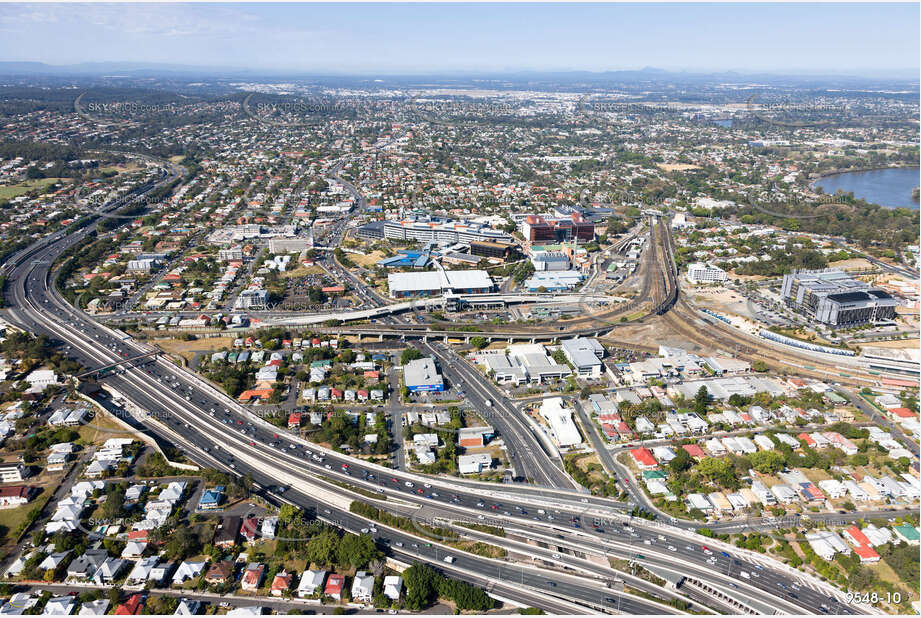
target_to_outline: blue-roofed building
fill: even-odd
[[[203,492],[198,505],[198,510],[211,510],[219,508],[223,500],[224,486],[219,486],[212,489],[207,489]]]
[[[387,268],[400,268],[404,267],[423,268],[427,266],[431,258],[431,250],[420,251],[400,250],[396,256],[380,260],[376,265]]]

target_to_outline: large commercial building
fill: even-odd
[[[553,242],[570,241],[580,241],[589,242],[594,239],[595,231],[595,224],[587,220],[580,213],[573,213],[568,216],[557,218],[545,218],[539,215],[527,215],[520,224],[520,231],[528,241],[533,242],[549,241]]]
[[[561,251],[534,251],[531,256],[531,261],[535,271],[543,272],[544,271],[566,271],[570,269],[571,263],[568,255]]]
[[[573,419],[571,410],[566,408],[561,397],[551,397],[543,401],[540,410],[540,414],[546,421],[551,434],[559,447],[566,448],[576,446],[582,443],[582,437]]]
[[[424,358],[411,361],[403,366],[404,374],[404,382],[407,388],[411,392],[439,392],[444,391],[444,384],[442,376],[439,373],[434,361],[430,356]]]
[[[570,290],[574,288],[582,282],[585,277],[583,273],[573,270],[567,270],[563,271],[542,271],[536,272],[528,279],[523,284],[526,290],[530,292],[560,292]]]
[[[389,239],[412,240],[425,243],[432,242],[444,245],[459,243],[470,243],[476,241],[485,241],[511,243],[513,240],[511,236],[503,232],[495,230],[488,226],[483,224],[424,218],[425,219],[411,219],[396,221],[384,221],[382,225],[384,237]]]
[[[600,378],[603,369],[602,361],[605,351],[603,347],[596,339],[578,337],[573,339],[562,340],[561,347],[567,359],[575,368],[580,377],[589,378]]]
[[[710,264],[698,263],[693,263],[688,266],[687,278],[690,283],[705,283],[724,282],[727,278],[727,273],[719,267]]]
[[[497,383],[501,384],[512,383],[518,385],[525,383],[541,384],[548,380],[560,379],[571,374],[569,367],[564,364],[559,364],[547,354],[542,344],[516,344],[508,347],[508,356],[504,353],[485,353],[478,356],[478,361],[484,364]]]
[[[268,302],[268,294],[266,290],[262,289],[246,289],[239,293],[234,304],[235,309],[246,310],[263,310],[267,308]]]
[[[895,309],[899,302],[887,292],[855,279],[843,271],[827,269],[816,271],[799,271],[784,276],[782,287],[782,297],[787,305],[810,318],[822,323],[838,327],[847,327],[870,323],[874,324],[891,322],[895,317]]]
[[[493,292],[494,284],[486,271],[478,270],[439,270],[435,271],[396,273],[388,274],[388,283],[389,295],[394,298],[400,298],[418,296],[435,296],[448,293],[459,294],[472,294]]]
[[[274,238],[269,240],[269,252],[272,254],[277,254],[293,252],[300,252],[313,247],[313,238],[303,237],[299,238]]]
[[[472,241],[470,244],[470,254],[476,256],[491,258],[497,258],[509,261],[520,259],[520,252],[518,246],[513,243],[490,241]]]

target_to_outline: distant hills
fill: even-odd
[[[696,85],[713,84],[760,84],[809,89],[840,88],[895,88],[918,89],[918,70],[877,71],[873,76],[850,75],[845,71],[808,74],[804,73],[723,71],[719,72],[671,71],[650,67],[640,69],[597,72],[576,70],[566,71],[512,70],[504,72],[453,71],[440,74],[358,73],[319,72],[130,62],[98,62],[63,65],[53,65],[40,62],[0,62],[0,76],[97,78],[249,80],[298,79],[327,84],[340,83],[347,85],[374,83],[381,87],[444,84],[454,86],[485,87],[526,87],[530,85],[593,86],[602,87],[620,84],[665,83]]]

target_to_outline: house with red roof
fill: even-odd
[[[134,594],[126,601],[118,605],[114,611],[114,615],[139,615],[144,605],[144,596],[141,594]]]
[[[896,422],[904,422],[913,420],[918,416],[908,408],[902,407],[897,408],[892,408],[888,410],[889,413]]]
[[[872,546],[872,543],[866,535],[855,525],[853,525],[842,532],[842,536],[849,542],[856,547],[861,545],[868,546]]]
[[[805,442],[807,447],[813,448],[816,446],[816,442],[809,434],[803,432],[797,435],[797,437],[800,440]]]
[[[301,418],[302,418],[300,413],[291,413],[288,418],[287,424],[289,429],[295,429],[300,427],[301,422]]]
[[[242,576],[240,585],[243,590],[250,591],[254,591],[258,589],[262,581],[265,569],[264,565],[257,563],[250,563]]]
[[[252,542],[256,538],[259,525],[259,521],[257,517],[252,516],[244,519],[241,525],[240,533],[247,541]]]
[[[693,459],[700,460],[708,456],[707,455],[698,444],[687,444],[681,446]]]
[[[658,464],[650,450],[646,448],[635,448],[630,450],[630,453],[638,467],[642,470],[652,469],[658,467]]]
[[[259,389],[252,389],[244,391],[238,398],[241,403],[249,403],[255,399],[262,400],[267,400],[272,396],[273,389],[269,388],[263,388]]]
[[[292,574],[283,571],[280,573],[276,574],[271,585],[270,590],[271,595],[276,596],[281,596],[290,589],[293,578]]]
[[[30,487],[22,485],[15,485],[17,486],[0,487],[0,508],[11,508],[27,504],[33,491]]]
[[[337,600],[341,600],[341,594],[344,587],[345,577],[339,574],[330,574],[327,579],[323,594]]]
[[[621,436],[627,438],[636,438],[636,433],[628,426],[626,422],[620,420],[615,423],[616,429]]]
[[[854,551],[860,559],[861,563],[872,563],[879,562],[880,556],[873,548],[865,545],[861,545],[854,548]]]
[[[128,541],[148,541],[149,532],[148,530],[132,530],[128,532]]]

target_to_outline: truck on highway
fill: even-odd
[[[451,564],[455,561],[455,558],[454,557],[449,555],[444,558],[444,562]]]

